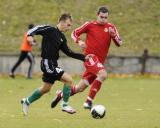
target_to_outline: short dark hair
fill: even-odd
[[[97,14],[101,13],[99,12],[105,13],[109,12],[109,11],[106,6],[101,6],[98,10]]]
[[[34,24],[29,24],[28,27],[28,29],[30,29],[34,27]]]
[[[59,23],[61,21],[66,21],[64,20],[70,19],[72,22],[72,17],[69,13],[65,13],[61,15],[59,19]]]

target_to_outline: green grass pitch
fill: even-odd
[[[0,80],[0,128],[160,128],[160,79],[152,78],[108,78],[104,83],[100,92],[94,101],[94,104],[102,104],[106,107],[107,111],[107,115],[102,119],[93,119],[91,116],[89,111],[83,109],[82,105],[87,95],[88,89],[84,92],[76,95],[70,98],[70,104],[77,110],[76,114],[72,115],[62,112],[60,108],[60,104],[54,109],[50,109],[50,103],[52,99],[55,95],[55,91],[62,88],[62,84],[58,82],[54,85],[50,93],[45,95],[38,101],[32,104],[30,108],[28,117],[24,117],[22,113],[20,102],[21,98],[22,98],[31,94],[33,90],[42,85],[42,81],[38,78],[34,78],[33,80],[28,80],[22,77],[18,77],[14,80],[6,77],[1,77]],[[80,78],[75,78],[76,83]]]

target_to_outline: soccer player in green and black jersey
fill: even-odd
[[[58,80],[64,83],[63,92],[63,100],[61,106],[63,111],[67,112],[71,114],[76,112],[72,107],[68,105],[68,102],[70,94],[72,81],[72,77],[61,68],[58,65],[57,61],[59,57],[59,52],[60,50],[68,56],[77,59],[84,61],[85,61],[85,56],[81,54],[77,53],[75,53],[70,49],[69,49],[67,45],[67,41],[65,36],[63,33],[71,29],[72,23],[72,17],[68,14],[62,14],[57,25],[57,26],[54,27],[49,25],[40,25],[36,26],[27,32],[28,37],[31,37],[29,41],[32,42],[33,40],[32,36],[36,35],[40,35],[44,38],[42,38],[41,52],[41,69],[43,73],[43,75],[42,79],[44,83],[41,87],[36,90],[29,96],[21,100],[23,112],[25,116],[26,115],[28,114],[28,110],[31,103],[39,99],[41,96],[50,91],[51,88],[55,81]]]

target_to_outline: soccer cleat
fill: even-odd
[[[10,71],[9,75],[11,78],[15,78],[15,75],[11,72]]]
[[[26,103],[26,99],[24,97],[21,101],[22,106],[22,110],[25,117],[26,116],[28,115],[29,106],[30,105]]]
[[[67,105],[66,106],[62,106],[62,111],[66,112],[70,114],[72,114],[76,113],[76,110],[71,107],[72,106]]]
[[[84,108],[87,109],[91,109],[92,107],[92,101],[91,103],[85,102],[83,105]]]
[[[52,100],[51,104],[51,108],[54,108],[62,98],[62,91],[61,90],[57,90],[56,93],[56,97]]]

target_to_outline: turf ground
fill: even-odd
[[[55,94],[55,90],[62,88],[62,86],[60,83],[56,83],[49,94],[47,94],[38,101],[34,103],[30,106],[29,117],[24,117],[21,111],[20,99],[30,94],[35,89],[42,84],[41,79],[35,78],[32,80],[28,80],[24,78],[19,77],[14,80],[6,77],[2,78],[1,76],[0,81],[0,128],[160,128],[160,79],[152,78],[110,78],[104,83],[100,93],[97,96],[94,102],[96,104],[103,104],[107,109],[107,115],[102,119],[97,120],[92,118],[89,111],[83,109],[82,105],[84,101],[87,94],[87,90],[83,93],[76,95],[70,99],[70,103],[77,111],[77,113],[73,115],[70,115],[61,111],[59,105],[54,109],[50,109],[50,103]],[[77,77],[75,82],[79,80]]]

